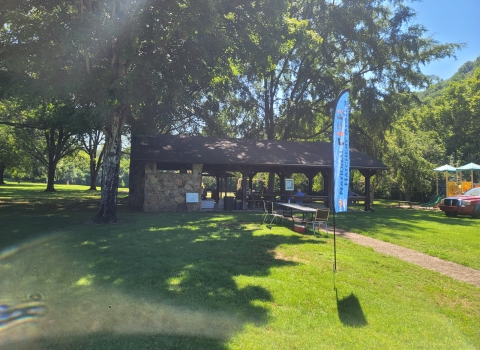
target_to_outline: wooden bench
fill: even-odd
[[[398,208],[399,208],[403,206],[404,205],[408,205],[410,209],[411,209],[414,204],[420,204],[420,202],[408,201],[398,201],[397,209]]]
[[[327,200],[328,196],[312,196],[308,195],[302,196],[296,196],[294,195],[290,197],[292,202],[294,203],[297,201],[302,201],[302,203],[312,203],[318,201],[323,201]],[[368,198],[365,196],[349,196],[348,198],[348,202],[351,203],[356,203],[360,201],[364,201]]]
[[[263,207],[263,202],[266,201],[275,201],[276,195],[274,194],[270,194],[255,193],[251,194],[247,194],[247,204],[249,208]]]
[[[366,201],[367,197],[365,196],[349,196],[348,198],[348,202],[349,204],[352,203],[356,204],[357,203],[360,201]]]
[[[310,196],[312,195],[298,196],[293,195],[291,196],[290,196],[292,204],[298,201],[300,201],[303,203],[312,203],[318,201],[323,201],[327,199],[329,197],[325,196]]]

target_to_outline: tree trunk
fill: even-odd
[[[91,174],[90,182],[90,186],[89,190],[97,191],[96,190],[96,184],[99,171],[100,167],[103,163],[102,163],[105,150],[105,148],[103,148],[99,156],[98,160],[94,157],[90,159],[90,176]],[[96,155],[96,151],[95,149],[95,153]]]
[[[98,171],[96,171],[96,163],[95,159],[91,159],[90,162],[90,186],[89,190],[96,191],[96,184],[98,173]]]
[[[272,77],[273,72],[265,74],[269,77],[264,77],[263,81],[264,85],[264,119],[265,131],[267,135],[267,140],[275,140],[275,129],[274,106],[274,99],[271,95],[271,91]],[[275,191],[274,185],[275,181],[275,172],[269,172],[268,189],[271,193]],[[280,193],[282,190],[280,188]]]
[[[0,163],[0,185],[5,185],[4,178],[4,171],[6,167],[4,162]]]
[[[56,166],[56,159],[55,154],[56,156],[57,147],[59,147],[60,141],[60,134],[58,140],[59,141],[56,145],[55,138],[56,133],[54,128],[51,129],[45,132],[45,136],[48,152],[48,161],[47,168],[48,166],[47,181],[47,185],[46,192],[55,192],[54,183],[55,174]]]
[[[275,181],[275,172],[269,172],[268,181],[268,191],[271,192],[275,192],[275,185],[274,187]]]
[[[117,204],[120,162],[121,144],[121,136],[126,113],[126,106],[120,106],[115,112],[110,130],[106,130],[105,135],[105,157],[102,166],[102,172],[100,210],[92,220],[96,223],[117,223]]]
[[[48,167],[47,182],[47,187],[45,191],[46,192],[55,192],[54,183],[56,167],[56,163],[52,161],[49,161]]]

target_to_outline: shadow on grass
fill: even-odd
[[[246,215],[253,220],[238,221],[236,217],[231,215],[192,214],[166,214],[168,218],[157,217],[144,225],[138,221],[129,225],[129,230],[116,230],[110,226],[104,226],[107,232],[95,232],[88,237],[84,236],[74,243],[75,257],[89,267],[89,274],[95,276],[92,281],[95,285],[106,286],[114,284],[125,292],[137,296],[141,295],[154,300],[162,299],[181,304],[195,310],[202,307],[234,314],[247,322],[262,323],[267,321],[267,312],[263,307],[255,305],[255,301],[273,301],[270,293],[261,286],[240,283],[236,280],[251,276],[267,276],[271,268],[293,265],[297,263],[279,259],[275,256],[274,249],[283,244],[300,244],[306,241],[299,237],[293,236],[277,235],[273,230],[264,235],[254,235],[260,227],[248,228],[250,221],[258,220],[258,216]]]
[[[43,234],[55,231],[68,229],[77,224],[81,224],[88,221],[98,207],[97,203],[90,200],[79,201],[67,200],[58,200],[58,201],[47,199],[39,201],[38,199],[34,202],[29,201],[0,203],[0,217],[2,236],[0,243],[0,251],[13,245],[19,245],[27,241],[35,239]],[[92,212],[85,214],[88,211]]]
[[[9,274],[1,285],[3,290],[15,296],[29,290],[47,294],[49,317],[40,323],[47,329],[42,338],[49,344],[41,348],[85,348],[84,343],[93,348],[109,348],[105,344],[111,341],[118,345],[110,348],[194,348],[225,349],[224,342],[248,324],[262,325],[269,321],[269,313],[264,303],[274,302],[269,290],[256,282],[256,277],[270,275],[270,269],[298,264],[275,255],[275,248],[287,244],[322,243],[321,240],[292,235],[287,228],[273,227],[269,230],[259,224],[262,215],[244,213],[235,215],[224,213],[174,213],[150,214],[126,211],[124,207],[119,214],[123,223],[118,225],[96,225],[88,221],[97,210],[80,204],[69,208],[66,203],[59,203],[55,212],[44,206],[18,205],[8,210],[6,241],[38,241],[34,244],[20,246],[0,260],[14,267],[4,271]],[[31,239],[46,232],[58,233],[54,235],[46,234],[42,240]],[[46,322],[52,322],[58,328],[50,331]],[[125,324],[131,325],[127,333]],[[107,313],[114,309],[117,314]]]
[[[340,320],[345,326],[354,327],[362,327],[367,325],[368,323],[364,314],[358,298],[352,293],[348,296],[344,298],[339,300],[338,295],[338,290],[336,290],[336,296],[338,315]]]
[[[193,349],[224,350],[229,349],[221,340],[190,336],[178,336],[159,334],[119,334],[102,332],[83,336],[75,335],[63,336],[59,338],[49,338],[36,341],[34,346],[30,341],[20,341],[9,345],[5,350],[14,349],[36,349],[63,350],[68,349],[72,350],[79,349],[98,349],[107,350],[130,349]]]

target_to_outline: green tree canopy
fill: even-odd
[[[453,158],[455,161],[463,163],[475,162],[480,159],[480,125],[478,122],[480,118],[480,67],[474,71],[472,76],[460,81],[453,81],[443,90],[441,95],[429,101],[427,105],[429,109],[429,118],[425,118],[425,128],[433,128],[438,131],[446,147],[446,155]]]
[[[122,131],[127,121],[132,123],[135,117],[141,125],[146,114],[152,112],[161,113],[160,118],[155,118],[153,125],[164,125],[166,130],[172,130],[171,125],[176,123],[188,130],[190,126],[183,123],[191,115],[190,102],[200,100],[202,91],[210,86],[213,78],[229,66],[228,61],[233,43],[242,24],[236,18],[247,18],[252,14],[276,12],[283,2],[278,0],[254,2],[247,1],[207,0],[184,1],[162,0],[80,0],[76,1],[56,0],[3,0],[0,12],[0,69],[6,71],[17,82],[16,87],[24,87],[24,95],[42,96],[70,99],[76,105],[93,106],[99,110],[106,140],[102,176],[102,189],[100,209],[94,220],[98,222],[116,222],[116,207]]]
[[[4,179],[4,174],[6,170],[13,176],[20,176],[26,174],[30,160],[28,156],[19,146],[12,127],[4,125],[0,125],[0,185],[5,184]]]
[[[392,107],[408,103],[404,95],[414,88],[424,87],[430,82],[430,78],[421,73],[421,65],[437,59],[453,55],[461,44],[441,44],[427,36],[427,29],[420,24],[414,24],[415,12],[401,1],[355,0],[337,2],[302,0],[289,3],[288,11],[275,28],[257,22],[246,22],[246,29],[239,42],[249,58],[250,64],[236,64],[238,79],[231,84],[235,87],[226,103],[220,105],[219,122],[230,123],[239,133],[248,134],[254,133],[269,139],[302,139],[329,138],[331,130],[331,114],[332,104],[338,92],[347,87],[352,90],[352,108],[358,111],[352,118],[352,139],[354,146],[365,145],[369,139],[382,138],[398,114]],[[211,126],[212,133],[233,129]],[[243,120],[239,123],[238,116]]]
[[[78,135],[83,132],[84,124],[84,120],[75,117],[79,110],[73,106],[67,100],[67,103],[53,100],[42,103],[33,109],[27,110],[23,110],[22,106],[11,104],[9,112],[4,113],[9,120],[3,122],[15,127],[17,145],[36,159],[47,169],[47,186],[46,191],[54,191],[55,172],[58,163],[62,158],[75,152],[79,148]]]

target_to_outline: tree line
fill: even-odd
[[[480,57],[474,62],[468,62],[448,81],[439,83],[443,86],[439,89],[434,86],[424,92],[420,103],[416,103],[404,112],[395,128],[399,129],[391,139],[391,143],[398,150],[403,147],[401,157],[390,156],[391,163],[396,169],[396,179],[400,180],[400,187],[407,195],[417,191],[428,191],[434,177],[431,169],[440,165],[447,164],[457,167],[470,163],[480,163],[480,140],[478,136],[480,132],[480,126],[478,122],[480,115]],[[413,161],[397,161],[402,158],[417,159],[417,164]],[[406,169],[413,168],[408,176]],[[477,184],[479,179],[475,177]]]
[[[377,188],[391,188],[394,182],[408,196],[412,182],[405,178],[408,166],[414,170],[438,158],[450,156],[453,138],[448,146],[438,138],[447,134],[430,135],[425,112],[408,112],[420,102],[416,93],[434,81],[420,71],[422,64],[453,55],[464,45],[460,43],[439,43],[429,36],[427,27],[415,22],[415,12],[405,1],[357,0],[249,0],[206,0],[184,1],[162,0],[2,0],[0,11],[0,122],[9,127],[3,131],[20,146],[1,154],[5,160],[19,159],[17,150],[26,150],[48,169],[48,186],[55,178],[53,169],[81,143],[89,155],[92,172],[102,163],[100,208],[94,222],[116,222],[116,201],[122,151],[122,135],[143,135],[163,133],[287,140],[330,140],[332,110],[336,94],[347,86],[351,91],[351,145],[389,165],[393,172],[377,177]],[[100,163],[95,137],[100,131],[105,136]],[[44,148],[40,153],[33,141],[41,138]],[[444,132],[458,132],[463,126],[453,126]],[[424,190],[426,185],[414,183],[414,190]],[[411,156],[419,162],[410,165]],[[451,92],[452,99],[462,92]],[[422,145],[413,148],[412,140]]]

